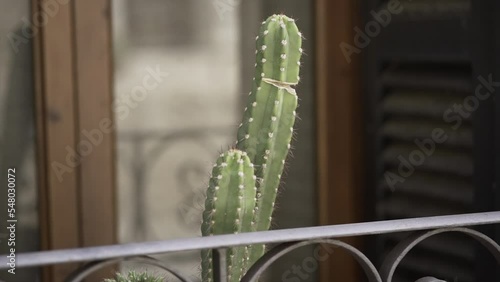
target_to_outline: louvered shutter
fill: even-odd
[[[438,1],[413,0],[408,2],[403,1],[402,12],[392,16],[391,22],[362,50],[363,86],[365,104],[367,191],[368,202],[374,206],[367,213],[370,219],[381,220],[474,212],[477,205],[475,197],[477,186],[474,176],[476,166],[474,126],[478,125],[472,121],[472,116],[464,117],[459,127],[453,128],[457,121],[443,115],[456,104],[462,104],[465,97],[472,95],[475,87],[473,55],[470,48],[471,16],[471,1],[452,0]],[[419,278],[430,275],[449,281],[478,281],[476,265],[477,259],[475,247],[469,239],[457,234],[443,234],[420,243],[404,260],[397,272],[396,282],[414,281]],[[379,264],[385,256],[406,234],[399,233],[377,236],[371,243],[372,256]],[[388,2],[369,0],[362,2],[364,25],[374,19],[373,12],[385,7]],[[416,144],[432,138],[434,129],[440,129],[447,137],[445,142],[423,149]],[[413,172],[401,163],[406,162],[412,164],[413,155]],[[400,167],[407,168],[401,174]],[[417,158],[424,155],[423,161]]]

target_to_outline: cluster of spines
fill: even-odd
[[[202,231],[202,236],[210,236],[214,235],[247,232],[251,232],[251,224],[254,217],[254,213],[256,189],[256,177],[254,171],[254,166],[250,161],[246,153],[238,150],[230,150],[220,155],[214,166],[207,191],[207,198],[205,204],[205,210],[203,214]],[[248,260],[245,247],[228,248],[227,257],[227,262],[229,277],[229,281],[239,281],[246,271]],[[205,281],[213,281],[212,276],[212,258],[211,251],[204,251],[202,254],[203,258],[202,265],[202,274]]]

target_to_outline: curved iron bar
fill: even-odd
[[[346,224],[327,226],[308,227],[256,232],[181,239],[175,239],[164,241],[133,243],[104,246],[79,248],[75,249],[55,250],[16,254],[16,268],[50,265],[54,264],[112,259],[122,257],[134,257],[144,255],[210,249],[225,248],[244,245],[278,243],[320,239],[327,238],[336,238],[408,231],[426,230],[438,228],[453,228],[461,226],[473,226],[500,223],[500,211],[490,212],[417,218]],[[1,254],[0,259],[0,270],[9,268],[7,255]]]
[[[330,239],[319,239],[315,240],[296,242],[289,242],[280,244],[264,254],[248,271],[242,279],[241,282],[252,282],[257,281],[263,272],[274,262],[284,255],[298,248],[309,245],[322,243],[333,245],[345,250],[354,257],[361,266],[370,282],[382,282],[381,277],[372,263],[363,253],[354,247],[342,241]]]
[[[391,282],[396,269],[399,264],[410,251],[418,244],[424,240],[435,235],[448,232],[459,232],[468,235],[486,247],[495,258],[500,266],[500,246],[489,237],[475,230],[467,228],[444,228],[427,231],[416,232],[400,242],[388,255],[384,261],[380,269],[381,277],[387,282]],[[441,281],[436,279],[430,281]]]
[[[129,261],[149,265],[157,267],[169,273],[180,280],[182,282],[193,282],[181,274],[176,270],[174,270],[170,267],[165,266],[158,260],[154,258],[147,256],[140,256],[142,257],[123,258],[113,259],[107,260],[95,261],[88,263],[72,272],[65,280],[65,282],[78,282],[83,281],[86,277],[99,270],[107,266],[120,262]]]
[[[182,129],[170,130],[166,133],[162,132],[146,131],[122,132],[119,136],[120,141],[133,142],[148,140],[159,140],[146,154],[145,159],[149,162],[156,161],[159,156],[171,143],[185,139],[190,139],[196,141],[208,135],[230,135],[234,131],[232,130],[233,126],[218,126],[216,127],[206,128],[198,127],[187,129]]]
[[[195,141],[206,140],[201,138],[210,135],[220,135],[225,134],[229,135],[232,131],[229,126],[219,126],[210,128],[198,128],[170,130],[166,133],[150,131],[138,131],[121,133],[119,136],[120,141],[131,142],[133,147],[133,161],[131,167],[135,182],[134,186],[135,188],[134,192],[136,200],[136,212],[133,221],[135,225],[136,234],[135,232],[136,239],[143,240],[148,236],[148,226],[150,223],[147,217],[145,217],[145,211],[147,211],[147,207],[145,199],[145,190],[148,186],[146,175],[156,163],[163,153],[165,153],[175,142],[179,142],[186,139]],[[145,141],[157,140],[153,147],[146,151],[143,147]],[[201,147],[206,143],[200,143]]]

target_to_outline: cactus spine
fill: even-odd
[[[273,15],[263,22],[256,40],[256,70],[252,90],[249,95],[242,122],[238,131],[236,148],[221,155],[214,166],[208,189],[201,231],[203,236],[269,230],[273,209],[281,177],[293,134],[297,103],[297,95],[292,87],[298,83],[299,75],[302,39],[294,20],[282,15]],[[239,281],[248,269],[264,252],[264,246],[256,245],[229,249],[227,259],[229,281]],[[212,258],[210,251],[202,251],[202,281],[213,281]]]
[[[269,230],[271,218],[283,168],[289,150],[292,137],[297,105],[297,96],[292,86],[297,84],[299,80],[300,59],[302,51],[301,47],[302,39],[294,20],[282,15],[275,15],[268,18],[262,25],[256,41],[257,49],[255,78],[252,91],[249,96],[242,123],[238,131],[238,141],[236,148],[246,152],[256,168],[257,186],[257,202],[255,212],[255,231]],[[252,265],[264,252],[264,246],[252,246],[250,261]]]

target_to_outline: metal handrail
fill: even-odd
[[[392,220],[313,227],[298,228],[213,236],[149,242],[119,244],[115,245],[58,250],[23,253],[17,255],[16,267],[21,268],[75,262],[97,261],[156,254],[207,249],[221,249],[240,245],[263,244],[302,241],[329,238],[337,238],[409,231],[461,227],[500,223],[500,211],[490,212],[465,214]],[[0,255],[0,269],[8,269],[8,262],[7,255]]]

